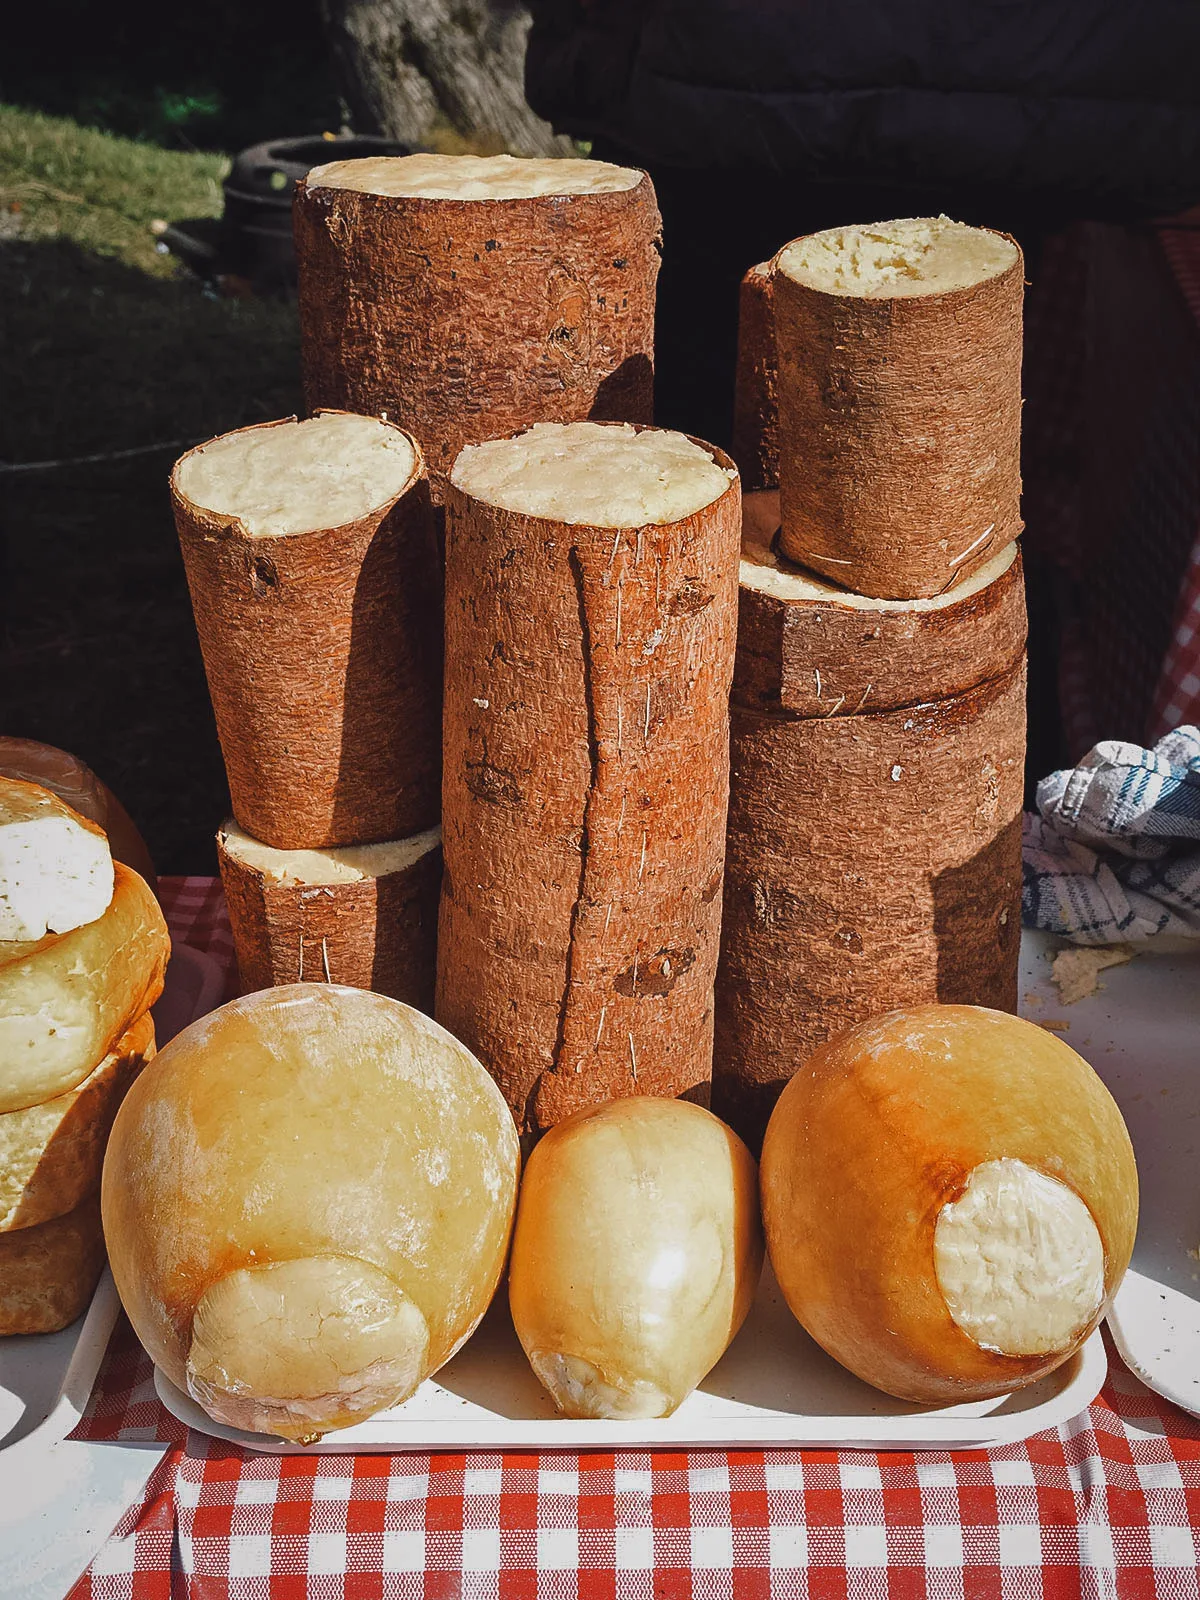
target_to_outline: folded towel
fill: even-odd
[[[1095,746],[1076,768],[1055,772],[1038,784],[1038,816],[1025,816],[1023,922],[1083,945],[1141,942],[1168,935],[1200,938],[1200,728],[1189,724],[1175,729],[1152,749],[1120,741],[1105,741]]]

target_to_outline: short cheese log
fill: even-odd
[[[114,881],[112,856],[104,831],[38,784],[0,776],[0,942],[38,941],[49,934],[65,934],[102,916],[112,898]]]
[[[941,1000],[1016,1009],[1019,952],[1024,731],[1024,594],[1019,556],[1011,545],[988,568],[938,600],[881,604],[845,594],[778,564],[762,546],[747,542],[742,565],[738,650],[731,710],[731,784],[721,956],[718,972],[713,1107],[757,1150],[772,1107],[784,1084],[819,1044],[841,1029],[899,1004]]]
[[[294,210],[305,396],[309,407],[345,407],[398,422],[419,440],[428,461],[434,497],[440,500],[460,448],[542,421],[609,420],[649,423],[652,413],[654,299],[661,247],[661,223],[650,178],[640,171],[589,161],[419,156],[340,162],[312,170],[298,186]]]
[[[1136,1233],[1138,1190],[1133,1152],[1120,1112],[1092,1068],[1063,1042],[1032,1023],[990,1010],[963,1006],[919,1006],[874,1017],[831,1040],[801,1066],[782,1095],[768,1126],[760,1168],[768,1252],[792,1313],[828,1352],[866,1381],[915,1404],[942,1405],[994,1396],[1038,1380],[1072,1355],[1102,1319],[1128,1265]]]
[[[667,1416],[693,1391],[724,1353],[746,1318],[756,1289],[763,1259],[756,1163],[740,1139],[711,1113],[688,1102],[636,1097],[582,1112],[551,1129],[532,1152],[523,1178],[509,1274],[509,1300],[517,1334],[539,1380],[566,1416],[627,1419]]]
[[[148,1014],[135,1021],[92,1073],[75,1088],[44,1103],[0,1115],[0,1233],[31,1227],[70,1211],[99,1188],[105,1146],[115,1115],[130,1084],[155,1053],[154,1023]]]
[[[40,785],[55,794],[81,816],[99,825],[105,831],[113,858],[132,868],[154,889],[156,884],[154,867],[145,843],[125,808],[113,793],[82,760],[63,750],[37,741],[12,737],[0,737],[0,775]]]
[[[438,905],[441,877],[440,829],[434,828],[404,841],[323,851],[276,851],[248,837],[230,820],[217,835],[217,852],[243,993],[308,980],[374,990],[429,1013],[433,1005]]]
[[[0,1113],[22,1110],[72,1090],[91,1074],[130,1026],[161,995],[170,945],[167,928],[157,901],[143,880],[128,868],[117,863],[112,901],[102,917],[64,935],[49,935],[37,942],[0,943]]]
[[[370,418],[330,412],[310,420],[266,423],[221,437],[182,456],[171,475],[173,507],[236,820],[248,834],[278,849],[303,849],[400,839],[436,824],[438,814],[441,669],[439,552],[420,452],[403,431]]]
[[[740,285],[733,425],[731,453],[739,468],[745,494],[778,488],[778,405],[774,310],[772,301],[774,264],[768,261],[749,268]]]
[[[29,1335],[56,1332],[74,1322],[88,1305],[104,1266],[105,1252],[98,1198],[94,1193],[69,1213],[18,1231],[0,1234],[0,1336]]]
[[[782,510],[781,551],[788,559],[852,591],[877,597],[910,598],[938,594],[985,562],[1019,535],[1023,259],[1008,236],[939,219],[907,219],[868,227],[836,229],[794,241],[777,255],[771,282],[776,323],[779,463]]]
[[[444,874],[439,935],[437,1016],[476,1052],[499,1082],[524,1134],[532,1136],[584,1107],[629,1094],[708,1096],[728,768],[728,699],[735,631],[739,496],[735,469],[720,453],[677,434],[608,425],[541,426],[462,454],[447,499],[447,674],[444,728]]]
[[[468,1338],[485,1312],[503,1269],[516,1201],[519,1153],[514,1123],[491,1079],[471,1054],[434,1022],[390,998],[338,986],[305,984],[276,988],[229,1003],[177,1035],[127,1094],[110,1138],[102,1185],[104,1223],[114,1279],[135,1331],[159,1367],[217,1421],[307,1441],[404,1400]]]

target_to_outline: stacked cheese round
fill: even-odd
[[[39,785],[0,777],[0,1334],[50,1333],[72,1321],[86,1305],[104,1261],[97,1195],[105,1144],[122,1096],[154,1049],[154,1029],[148,1010],[161,991],[168,948],[167,930],[157,903],[145,881],[131,869],[114,861],[103,829]]]

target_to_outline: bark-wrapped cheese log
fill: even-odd
[[[1008,236],[939,219],[917,219],[832,230],[794,241],[776,256],[772,290],[777,342],[782,554],[849,590],[873,596],[908,598],[938,594],[984,563],[1021,533],[1019,460],[1023,258]]]
[[[752,266],[743,277],[740,288],[732,447],[732,454],[741,475],[744,494],[778,487],[778,403],[774,313],[772,300],[774,263],[769,261]]]
[[[1016,1009],[1020,908],[1025,616],[1021,563],[1014,545],[945,597],[907,602],[874,602],[784,570],[768,549],[747,543],[742,565],[738,654],[731,710],[731,791],[714,1065],[713,1108],[757,1149],[770,1110],[787,1080],[822,1041],[853,1023],[897,1005],[940,1000]]]
[[[246,833],[280,850],[402,839],[436,824],[438,818],[440,718],[440,561],[420,450],[406,433],[374,418],[329,412],[307,421],[285,420],[235,431],[185,454],[171,474],[173,504],[235,817]]]
[[[278,851],[251,838],[230,820],[217,835],[218,862],[229,913],[242,990],[246,993],[307,980],[374,990],[429,1013],[433,1004],[438,899],[441,879],[440,829],[434,828],[402,841],[321,851]]]
[[[728,704],[736,621],[739,503],[736,471],[723,455],[678,433],[584,423],[537,426],[521,436],[465,450],[456,465],[447,499],[447,676],[444,727],[444,874],[439,935],[437,1016],[492,1070],[527,1137],[585,1106],[632,1093],[708,1098],[727,785]]]
[[[105,1146],[112,1123],[128,1087],[155,1052],[154,1022],[148,1013],[138,1018],[89,1076],[75,1088],[43,1103],[0,1115],[0,1233],[32,1227],[70,1211],[99,1188]]]
[[[427,155],[340,161],[312,170],[297,188],[294,210],[304,385],[308,407],[342,407],[390,418],[417,436],[428,460],[434,497],[439,500],[459,449],[540,421],[611,420],[649,423],[652,413],[654,297],[661,247],[661,223],[650,178],[640,171],[595,161]]]

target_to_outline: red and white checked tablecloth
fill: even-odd
[[[1059,1600],[1200,1600],[1200,1425],[1142,1387],[1113,1356],[1104,1395],[1071,1425],[994,1451],[925,1454],[814,1450],[279,1457],[247,1453],[181,1427],[157,1402],[149,1360],[121,1322],[76,1439],[162,1441],[167,1448],[139,1504],[129,1509],[69,1600],[483,1600],[884,1600]],[[218,883],[195,878],[163,880],[163,896],[173,933],[229,960],[229,935]]]

